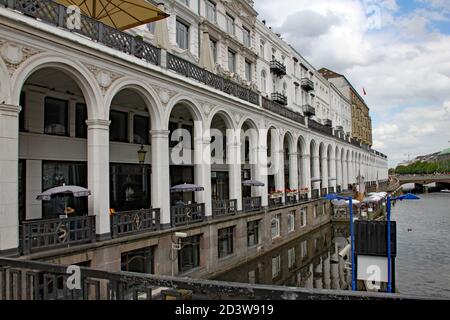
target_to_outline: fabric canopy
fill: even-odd
[[[55,1],[65,6],[76,6],[80,9],[82,13],[107,25],[120,30],[124,30],[163,19],[170,16],[153,5],[144,0],[77,0],[57,0]]]
[[[184,192],[191,192],[204,191],[204,189],[203,187],[192,184],[188,184],[187,183],[179,185],[173,187],[170,189],[171,193]]]
[[[51,200],[52,197],[59,196],[71,195],[75,197],[87,197],[91,195],[91,191],[81,187],[77,186],[62,186],[54,188],[53,188],[46,191],[42,193],[37,196],[37,200],[42,200],[47,201]]]
[[[242,182],[242,185],[247,186],[264,186],[264,183],[256,180],[246,180]]]

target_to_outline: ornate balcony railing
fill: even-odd
[[[262,208],[262,201],[261,197],[249,197],[247,198],[243,198],[243,211],[246,212],[260,211]]]
[[[302,78],[301,81],[301,87],[305,90],[309,92],[309,91],[313,91],[315,89],[314,84],[314,82],[308,78]]]
[[[259,94],[230,80],[210,72],[184,59],[169,53],[167,55],[167,65],[168,69],[172,70],[189,78],[192,78],[200,82],[226,93],[253,104],[259,105]]]
[[[155,231],[160,230],[160,209],[142,209],[140,210],[129,211],[123,212],[118,212],[111,216],[111,234],[113,238],[144,232]]]
[[[270,195],[268,200],[269,206],[269,208],[272,209],[277,208],[283,206],[282,197],[271,198]]]
[[[212,213],[214,218],[218,218],[226,216],[235,215],[237,214],[237,201],[238,200],[235,199],[231,200],[213,200],[212,204],[213,208],[212,209]]]
[[[309,200],[308,197],[308,193],[300,193],[299,196],[299,201],[301,202],[305,202]]]
[[[285,204],[287,205],[291,205],[295,204],[299,202],[298,194],[296,195],[286,195],[285,198]]]
[[[288,105],[288,103],[287,96],[282,93],[276,92],[274,93],[272,93],[271,96],[272,101],[279,103],[279,104],[284,106]]]
[[[271,100],[264,97],[262,97],[262,107],[265,109],[287,118],[296,122],[304,125],[305,123],[305,118],[299,113],[282,106],[279,104]]]
[[[270,68],[271,72],[278,76],[282,77],[287,74],[286,66],[282,63],[274,59],[270,63]]]
[[[333,136],[333,128],[320,124],[317,122],[313,120],[309,120],[308,123],[308,127],[313,130],[320,133],[331,136]]]
[[[200,204],[193,204],[181,206],[171,206],[171,216],[172,226],[174,227],[192,224],[202,222],[205,220],[205,204],[204,203]]]
[[[23,254],[29,254],[38,251],[70,246],[87,243],[94,242],[96,238],[95,235],[95,216],[81,216],[77,217],[62,219],[56,219],[25,221],[20,224],[20,231],[21,250]]]
[[[333,125],[332,124],[332,120],[328,119],[327,118],[324,122],[324,126],[332,127]]]
[[[311,194],[312,199],[319,199],[320,195],[320,190],[318,189],[313,189],[312,192],[312,196]]]
[[[38,1],[28,0],[6,0],[2,2],[4,6],[20,12],[26,15],[58,27],[63,28],[67,31],[80,34],[109,47],[134,56],[156,65],[160,65],[160,50],[150,44],[127,33],[115,29],[85,15],[81,14],[80,19],[80,29],[73,28],[69,28],[67,24],[71,16],[66,7],[51,0],[42,0]]]
[[[361,148],[361,143],[355,139],[353,138],[352,137],[350,142],[353,146],[357,146],[355,147]]]
[[[308,104],[306,104],[302,106],[302,110],[304,115],[308,117],[313,116],[315,116],[316,112],[315,113],[315,109],[312,105]]]

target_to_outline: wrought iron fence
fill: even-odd
[[[308,193],[299,193],[299,201],[301,202],[305,202],[309,200],[308,197]]]
[[[273,198],[269,196],[268,202],[269,204],[269,208],[272,209],[277,208],[283,206],[283,201],[282,203],[283,198],[281,197],[277,197]]]
[[[212,207],[213,205],[213,217],[216,218],[232,215],[236,215],[237,213],[237,200],[235,199],[233,200],[213,200]]]
[[[283,76],[287,74],[287,70],[285,65],[277,60],[276,61],[275,59],[270,62],[270,66],[271,72],[275,73],[276,75]]]
[[[63,219],[35,220],[22,222],[20,226],[21,232],[21,250],[23,254],[29,254],[36,251],[52,249],[53,248],[66,247],[79,244],[94,242],[95,240],[95,216],[80,216],[76,217]]]
[[[313,91],[314,89],[314,83],[311,79],[307,78],[302,78],[301,81],[301,87],[306,90],[309,91]]]
[[[271,94],[271,98],[273,101],[278,103],[284,106],[288,105],[288,100],[287,96],[282,93],[278,92],[275,92]]]
[[[286,195],[285,198],[285,203],[288,205],[290,205],[298,203],[298,199],[297,195]]]
[[[285,117],[296,122],[304,125],[305,123],[305,118],[300,113],[296,112],[293,111],[271,100],[264,97],[262,97],[262,107],[267,110],[268,110]]]
[[[175,227],[185,225],[190,225],[188,224],[203,222],[205,218],[205,204],[204,203],[200,204],[193,204],[181,206],[175,206],[171,207],[171,216],[172,226]]]
[[[139,210],[130,211],[122,212],[118,212],[111,216],[111,234],[113,238],[144,232],[160,230],[160,209],[143,209]]]
[[[82,14],[80,18],[81,23],[79,28],[68,27],[68,23],[70,16],[66,7],[51,0],[3,0],[2,4],[6,7],[13,9],[29,16],[58,27],[63,28],[67,31],[80,34],[109,47],[134,56],[156,65],[160,65],[160,50],[148,43],[129,34],[113,28],[87,16]]]
[[[260,211],[262,208],[262,201],[261,197],[249,197],[247,198],[243,198],[243,211],[246,212]]]
[[[240,85],[235,82],[212,73],[184,59],[170,53],[167,53],[167,65],[168,69],[172,70],[189,78],[192,78],[200,82],[219,90],[256,105],[259,105],[259,94],[251,90]]]

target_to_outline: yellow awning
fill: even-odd
[[[81,9],[82,13],[103,23],[119,30],[124,30],[163,19],[169,16],[169,15],[153,5],[144,0],[127,0],[123,1],[117,0],[56,0],[56,2],[66,6],[75,5]]]

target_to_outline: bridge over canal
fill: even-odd
[[[398,175],[394,177],[399,181],[399,185],[403,185],[405,184],[412,183],[420,185],[426,185],[432,183],[436,183],[438,187],[439,185],[450,186],[450,174],[427,174],[423,175],[417,174],[412,174],[410,175]]]

